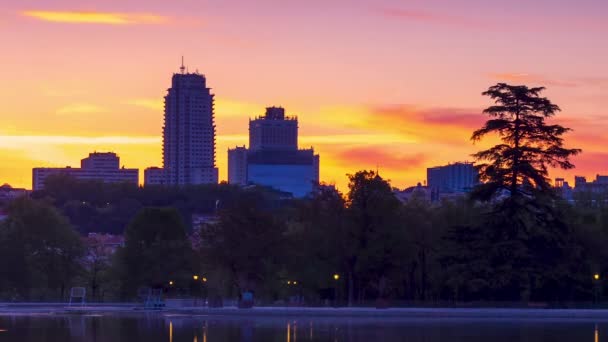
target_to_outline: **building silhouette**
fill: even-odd
[[[88,157],[81,160],[81,168],[75,168],[69,167],[61,168],[33,168],[33,190],[39,190],[44,189],[46,178],[52,175],[64,174],[80,180],[97,180],[109,183],[129,183],[137,186],[139,181],[139,169],[127,169],[120,166],[120,159],[115,153],[111,152],[100,153],[100,152],[90,153]]]
[[[249,133],[250,146],[248,150],[243,146],[228,150],[228,179],[229,183],[238,185],[253,184],[268,186],[284,192],[290,193],[296,197],[303,197],[311,193],[319,181],[319,155],[315,154],[313,149],[298,149],[298,121],[297,117],[286,116],[283,107],[268,107],[264,115],[250,120]]]
[[[441,194],[458,194],[470,192],[475,185],[478,184],[479,175],[473,164],[468,162],[459,162],[442,166],[427,168],[427,186],[432,193],[431,197],[434,201],[439,198]]]
[[[165,185],[184,185],[218,183],[218,170],[215,163],[215,133],[214,110],[214,96],[207,86],[205,76],[198,73],[186,73],[182,62],[181,72],[173,75],[171,87],[165,97],[163,136],[163,177]],[[156,170],[155,175],[160,171]]]

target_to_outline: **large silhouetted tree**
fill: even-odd
[[[559,300],[565,296],[574,296],[574,289],[581,283],[576,279],[577,265],[571,261],[580,257],[580,248],[566,220],[553,204],[557,196],[551,187],[548,177],[549,168],[570,169],[574,167],[569,158],[582,150],[565,148],[563,137],[570,129],[556,124],[549,124],[544,121],[560,111],[559,107],[541,95],[543,87],[514,86],[500,83],[489,88],[483,95],[491,97],[495,103],[483,112],[491,117],[483,127],[474,132],[471,139],[476,142],[490,134],[497,134],[501,143],[475,154],[482,183],[473,191],[472,198],[484,201],[493,200],[491,208],[480,227],[465,227],[453,231],[450,239],[461,251],[470,250],[482,251],[487,262],[481,272],[474,273],[481,281],[475,286],[476,290],[467,290],[474,297],[484,297],[494,300]],[[469,266],[476,259],[475,254],[469,254]],[[462,240],[462,233],[469,233],[470,237]]]
[[[485,109],[484,113],[491,117],[484,126],[473,133],[471,139],[477,142],[489,134],[497,134],[501,140],[500,144],[474,154],[476,160],[483,163],[479,165],[481,180],[484,184],[479,186],[474,194],[479,199],[486,200],[501,194],[506,194],[510,197],[533,196],[538,192],[549,193],[551,188],[548,177],[548,167],[556,167],[569,170],[575,166],[568,159],[582,151],[578,149],[568,149],[563,146],[563,135],[571,129],[555,124],[548,124],[544,121],[559,112],[560,108],[545,97],[540,97],[544,87],[529,88],[525,86],[515,86],[502,83],[497,83],[482,94],[493,99],[496,104]]]

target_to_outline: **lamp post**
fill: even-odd
[[[593,276],[593,285],[594,283],[593,289],[594,304],[599,304],[600,300],[601,292],[601,277],[599,273],[595,273]]]
[[[333,276],[334,282],[334,307],[338,307],[338,282],[340,279],[340,275],[337,273],[336,272]]]

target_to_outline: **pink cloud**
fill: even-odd
[[[385,8],[378,11],[384,16],[388,18],[399,19],[409,21],[433,23],[448,26],[455,26],[467,28],[489,28],[488,24],[478,20],[462,17],[427,11],[390,8]]]
[[[365,147],[359,147],[338,151],[333,157],[342,164],[362,168],[373,168],[378,167],[382,168],[395,169],[402,171],[419,168],[424,164],[427,159],[423,154],[406,155],[399,153],[390,153],[390,146],[367,146]]]

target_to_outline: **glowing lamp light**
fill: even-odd
[[[173,281],[169,281],[169,285],[172,286],[174,285],[174,282]]]
[[[600,275],[596,273],[595,275],[594,273],[594,280],[599,280],[600,279]]]
[[[197,275],[193,275],[193,280],[198,280],[199,278],[199,276]]]
[[[202,280],[203,282],[207,282],[207,278],[205,277],[203,277]]]
[[[339,280],[340,279],[340,275],[338,274],[334,274],[333,277],[335,280]]]

